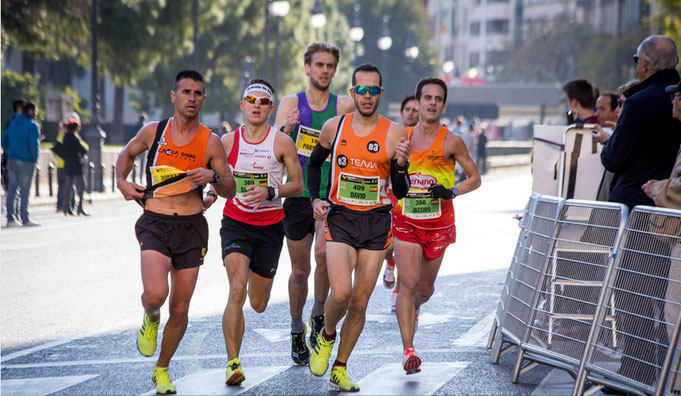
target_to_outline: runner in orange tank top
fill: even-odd
[[[399,201],[393,213],[393,225],[395,260],[399,275],[399,291],[396,303],[396,312],[404,349],[403,366],[407,374],[419,373],[421,361],[413,348],[413,340],[418,322],[419,309],[434,293],[434,283],[448,245],[454,242],[456,237],[453,201],[454,197],[476,190],[481,184],[480,175],[462,139],[440,124],[440,117],[446,108],[447,86],[442,80],[434,78],[420,80],[416,88],[416,97],[419,102],[419,121],[416,126],[407,130],[413,149],[409,169],[411,188],[407,196]],[[456,163],[460,163],[468,178],[455,187],[454,171]]]
[[[380,71],[374,66],[366,64],[355,69],[352,79],[353,87],[350,91],[355,104],[355,111],[344,116],[334,117],[323,126],[318,143],[310,158],[307,181],[315,217],[319,220],[325,220],[327,246],[326,252],[330,291],[325,307],[325,324],[310,355],[309,368],[314,375],[321,376],[327,371],[336,333],[336,325],[345,316],[338,353],[330,375],[331,385],[344,391],[356,391],[360,388],[348,378],[345,366],[364,325],[367,305],[377,280],[386,249],[392,240],[390,214],[392,206],[387,194],[387,184],[391,181],[396,198],[403,198],[409,189],[408,160],[411,150],[403,128],[378,114],[377,109],[382,92]],[[321,166],[330,154],[331,160],[329,202],[320,199]]]
[[[202,198],[203,186],[210,183],[218,194],[227,198],[234,197],[236,185],[227,164],[224,149],[219,138],[199,122],[199,113],[205,101],[205,86],[202,74],[187,69],[178,74],[170,95],[175,107],[174,117],[160,122],[146,124],[121,152],[116,163],[117,186],[126,200],[137,200],[144,205],[144,212],[135,225],[136,234],[140,245],[143,292],[142,303],[145,312],[142,326],[137,338],[138,351],[145,356],[152,356],[156,349],[161,307],[169,296],[169,317],[165,327],[162,346],[152,377],[158,394],[176,393],[168,374],[168,365],[184,334],[188,323],[188,308],[196,283],[200,266],[203,262],[208,246],[208,226],[202,212],[206,205],[218,196]],[[148,150],[147,187],[141,186],[126,180],[136,156]],[[167,281],[169,273],[173,284]]]

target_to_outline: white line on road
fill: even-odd
[[[495,313],[496,312],[492,312],[473,326],[464,334],[451,344],[457,347],[482,346],[486,345],[488,336],[491,329],[491,327]]]
[[[254,329],[252,330],[270,342],[273,343],[284,341],[289,339],[291,331],[290,329]]]
[[[83,375],[79,376],[47,377],[12,379],[2,379],[0,390],[2,394],[9,395],[32,395],[30,396],[51,394],[99,376],[100,375]]]
[[[178,394],[185,395],[237,395],[243,393],[276,375],[290,368],[290,366],[271,366],[269,367],[250,367],[245,370],[246,379],[241,386],[235,387],[229,387],[225,385],[225,369],[202,370],[173,381],[178,391]],[[152,395],[156,394],[155,389],[145,394]]]
[[[76,340],[76,338],[68,338],[70,339],[59,340],[47,343],[15,352],[8,355],[3,355],[1,358],[2,364],[10,360],[30,354],[36,352],[65,344],[70,342]]]
[[[430,395],[434,393],[455,376],[468,366],[471,362],[434,362],[421,364],[421,373],[406,376],[401,364],[397,363],[385,364],[364,377],[358,383],[360,390],[359,394],[376,395]]]

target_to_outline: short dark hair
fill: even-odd
[[[266,86],[271,90],[273,94],[275,93],[275,89],[274,89],[272,84],[269,82],[263,79],[252,79],[248,82],[247,86],[249,86],[253,84],[262,84]]]
[[[402,112],[409,101],[416,101],[416,99],[414,95],[411,95],[404,98],[401,103],[400,112]]]
[[[22,111],[23,107],[26,103],[26,100],[22,98],[18,98],[13,101],[12,108],[15,113],[19,112],[17,111]]]
[[[427,77],[429,78],[424,78],[420,80],[417,84],[415,92],[415,97],[419,102],[422,94],[422,90],[425,85],[432,85],[430,84],[439,85],[443,89],[444,95],[443,102],[446,103],[448,90],[446,83],[442,80],[438,78],[432,77]]]
[[[195,81],[203,83],[205,87],[205,82],[203,76],[200,72],[193,70],[181,70],[177,75],[175,79],[174,89],[172,90],[176,91],[181,80],[187,78],[191,79]]]
[[[304,64],[311,64],[312,57],[315,53],[320,52],[326,52],[331,54],[335,59],[336,66],[339,62],[340,54],[340,50],[338,47],[322,42],[313,42],[307,47],[304,53]]]
[[[23,113],[27,113],[32,110],[33,111],[35,112],[36,108],[36,107],[35,103],[29,101],[24,104],[23,109],[22,108]]]
[[[582,79],[566,82],[562,89],[569,101],[575,99],[584,108],[589,109],[593,109],[598,96],[598,92],[589,81]]]
[[[617,107],[618,101],[618,97],[615,93],[609,92],[599,95],[605,97],[609,97],[610,101],[610,106],[611,111],[614,111]]]
[[[374,72],[378,74],[379,76],[379,86],[382,86],[382,76],[380,71],[376,66],[372,64],[367,63],[359,66],[353,71],[352,78],[352,85],[355,86],[356,84],[356,74],[359,72]]]

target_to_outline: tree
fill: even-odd
[[[44,119],[45,109],[41,107],[41,99],[44,93],[38,86],[38,78],[28,73],[20,75],[10,70],[4,70],[2,74],[1,89],[1,98],[0,100],[3,104],[1,111],[3,127],[9,121],[13,114],[13,110],[10,105],[15,99],[20,98],[35,103],[39,110],[36,118],[40,123]]]
[[[677,45],[677,49],[681,54],[681,2],[678,0],[657,0],[656,3],[659,8],[659,12],[655,22],[662,34],[666,35],[672,38]]]

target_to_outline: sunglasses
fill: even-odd
[[[259,97],[252,95],[247,95],[243,97],[244,98],[242,99],[251,104],[255,104],[257,101],[259,105],[267,106],[265,105],[271,105],[273,100],[269,97]]]
[[[637,64],[640,58],[638,55],[633,55],[632,58],[635,64]]]
[[[376,86],[358,85],[354,87],[353,88],[354,92],[359,95],[364,95],[368,92],[369,92],[371,96],[375,96],[381,93],[381,86]]]

